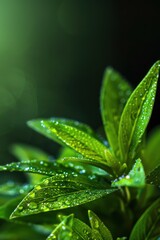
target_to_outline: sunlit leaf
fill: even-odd
[[[160,62],[158,60],[152,67],[148,73],[145,77],[133,92],[129,98],[123,110],[120,122],[119,129],[119,145],[121,153],[121,157],[124,162],[130,161],[128,160],[130,159],[134,159],[136,156],[136,150],[140,143],[142,139],[144,133],[149,121],[151,115],[154,102],[155,98],[157,83],[160,66]],[[133,162],[129,162],[130,165]]]
[[[113,238],[110,232],[106,226],[104,224],[98,217],[95,213],[90,210],[88,211],[89,219],[90,223],[92,228],[93,229],[97,230],[102,238],[102,239],[113,240]]]
[[[15,171],[35,173],[38,174],[50,176],[55,175],[55,173],[60,172],[64,172],[62,171],[67,170],[61,166],[61,167],[55,162],[42,161],[36,160],[27,160],[29,161],[14,162],[9,164],[3,165],[5,166],[0,166],[0,171]]]
[[[86,203],[105,196],[117,190],[112,188],[106,189],[106,185],[91,178],[91,176],[82,176],[74,173],[70,174],[66,172],[62,174],[57,174],[53,177],[47,178],[40,184],[35,187],[22,201],[12,214],[11,217],[12,218],[44,212],[61,209],[63,209],[75,206]]]
[[[111,68],[107,68],[104,75],[103,80],[101,91],[101,96],[100,100],[101,112],[103,123],[106,135],[110,145],[115,155],[118,156],[119,154],[118,137],[118,133],[119,125],[121,114],[125,105],[127,100],[129,97],[131,93],[131,88],[124,78],[117,72],[113,69]]]
[[[58,225],[51,233],[47,238],[46,240],[52,240],[53,238],[53,240],[57,239],[70,240],[74,239],[72,237],[72,232],[73,218],[73,214],[70,215],[64,218],[60,224],[58,224]]]
[[[158,165],[155,169],[148,174],[146,178],[146,182],[153,185],[160,186],[160,165]]]
[[[143,166],[140,159],[138,159],[133,166],[132,170],[125,176],[121,176],[120,178],[113,181],[112,186],[115,187],[125,186],[132,187],[141,187],[145,186],[145,175]]]
[[[62,164],[69,163],[69,166],[72,162],[73,164],[77,163],[82,164],[87,166],[91,165],[96,167],[99,168],[99,171],[96,172],[102,174],[103,171],[103,176],[105,173],[105,175],[109,175],[106,171],[111,172],[110,168],[109,168],[105,165],[102,163],[96,160],[90,159],[79,157],[65,157],[61,159],[58,159],[58,162]],[[104,171],[102,170],[106,170]]]
[[[115,160],[109,150],[99,141],[98,140],[87,133],[81,130],[78,129],[80,128],[73,127],[69,125],[65,125],[60,122],[51,120],[34,120],[29,122],[29,126],[38,131],[46,136],[48,136],[52,139],[57,141],[70,147],[87,158],[92,159],[99,161],[108,166],[112,166],[116,164]]]
[[[150,206],[142,215],[135,225],[131,233],[129,240],[152,240],[158,240],[160,236],[160,198]]]
[[[75,127],[75,128],[85,132],[91,135],[93,134],[93,130],[86,124],[82,123],[81,122],[68,119],[62,118],[52,118],[48,119],[43,119],[42,123],[40,119],[28,121],[28,125],[32,128],[38,132],[55,141],[59,143],[60,144],[62,144],[62,142],[60,141],[56,135],[52,134],[48,131],[45,130],[47,129],[43,127],[43,121],[49,122],[53,122],[53,123],[57,122],[64,125]],[[65,144],[64,145],[65,147]]]

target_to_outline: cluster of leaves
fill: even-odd
[[[112,68],[107,68],[104,77],[101,92],[100,103],[102,119],[106,138],[95,133],[88,125],[71,120],[57,118],[34,120],[28,122],[29,126],[38,132],[60,144],[63,148],[56,160],[41,150],[25,145],[14,145],[12,151],[19,161],[0,166],[0,171],[17,171],[24,172],[28,177],[28,184],[23,184],[11,181],[0,185],[0,218],[9,223],[2,225],[1,235],[3,235],[3,239],[27,239],[31,236],[38,239],[60,239],[64,240],[75,239],[85,239],[105,240],[120,239],[139,240],[150,239],[155,240],[160,238],[160,152],[158,148],[160,141],[160,131],[158,127],[146,140],[146,129],[153,109],[160,65],[158,60],[151,68],[147,74],[134,91],[124,78]],[[89,222],[85,211],[89,208],[88,212]],[[59,216],[60,224],[56,223]],[[24,227],[29,230],[23,232]]]

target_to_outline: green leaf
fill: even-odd
[[[91,165],[96,167],[99,168],[100,168],[99,171],[96,172],[100,174],[104,173],[102,174],[104,175],[108,175],[109,177],[109,174],[105,171],[111,172],[110,168],[109,168],[104,164],[98,161],[91,159],[84,158],[80,157],[65,157],[61,159],[56,160],[58,161],[57,162],[64,165],[65,166],[67,166],[67,162],[69,166],[73,166],[70,164],[82,164],[87,166],[88,168],[90,164]],[[110,176],[111,178],[111,175]]]
[[[91,226],[92,229],[96,230],[101,234],[99,235],[103,238],[101,239],[113,240],[113,238],[110,232],[106,226],[104,224],[98,217],[95,213],[90,210],[89,209],[88,213]]]
[[[94,134],[93,130],[86,124],[76,121],[68,119],[60,118],[51,118],[49,119],[41,119],[31,120],[27,122],[28,126],[40,133],[49,138],[60,144],[62,144],[62,141],[58,139],[59,138],[55,135],[50,133],[50,131],[47,131],[45,126],[43,126],[43,121],[48,122],[59,123],[65,125],[70,126],[85,132],[86,133],[88,133],[90,135]],[[65,146],[65,144],[62,145]]]
[[[25,144],[14,144],[13,146],[12,144],[11,151],[12,153],[18,160],[23,161],[32,160],[34,159],[39,160],[43,160],[48,161],[49,157],[49,155],[43,151],[35,147],[30,146]]]
[[[36,162],[38,162],[38,160],[42,162],[43,160],[48,162],[49,161],[49,157],[48,154],[43,151],[39,149],[28,145],[22,144],[16,144],[12,146],[11,149],[12,154],[16,157],[21,161],[24,163],[26,161],[32,160],[36,159]],[[37,174],[33,174],[27,173],[28,179],[29,177],[29,182],[34,185],[35,183],[36,185],[38,181],[39,183],[43,177],[42,175]],[[30,166],[30,161],[29,164]],[[38,163],[37,164],[38,166]],[[26,168],[27,170],[27,167]]]
[[[47,178],[40,184],[35,187],[22,201],[17,207],[13,213],[12,212],[11,218],[40,213],[41,212],[46,212],[54,210],[63,209],[75,206],[86,203],[105,196],[117,190],[118,189],[107,189],[103,183],[99,182],[94,179],[91,179],[91,176],[82,176],[74,173],[70,174],[66,172],[62,174],[57,174],[53,177]]]
[[[53,238],[53,240],[57,239],[70,240],[74,239],[72,237],[72,232],[73,218],[73,214],[72,214],[68,216],[63,219],[61,223],[57,226],[47,238],[46,240],[52,240]]]
[[[160,187],[160,165],[158,165],[155,169],[148,174],[146,178],[146,182],[150,184],[155,185],[159,187]]]
[[[79,130],[79,128],[73,127],[69,125],[65,125],[60,122],[51,120],[34,120],[29,122],[29,126],[33,128],[46,136],[49,136],[50,138],[68,146],[85,157],[87,158],[96,160],[108,166],[112,166],[117,164],[115,160],[109,150],[99,141],[98,140],[87,133],[83,131]]]
[[[72,149],[68,147],[62,147],[58,155],[58,158],[71,157],[75,157],[80,155]]]
[[[129,159],[133,159],[138,156],[136,156],[136,150],[141,142],[144,133],[148,124],[151,115],[154,102],[155,98],[157,84],[160,65],[160,61],[157,61],[152,67],[149,71],[148,73],[145,77],[133,92],[127,102],[122,113],[122,114],[119,127],[119,145],[121,153],[121,157],[122,161],[126,163]],[[131,160],[128,164],[132,164]]]
[[[131,233],[129,240],[158,240],[160,236],[160,198],[155,202],[144,212],[135,225]]]
[[[67,169],[66,168],[61,166],[61,167],[55,162],[42,161],[36,160],[27,160],[29,161],[14,162],[9,164],[3,165],[5,166],[0,166],[0,171],[18,171],[22,172],[33,173],[50,176],[55,175],[55,173],[60,172],[62,172]]]
[[[111,68],[107,68],[104,75],[103,80],[101,91],[100,103],[101,109],[101,113],[104,127],[107,138],[112,149],[115,155],[118,156],[119,154],[118,137],[118,133],[119,125],[121,114],[125,105],[127,100],[129,97],[131,93],[131,88],[125,79],[117,72],[113,69]]]
[[[119,187],[123,186],[134,187],[141,187],[145,186],[145,175],[143,166],[140,159],[137,159],[134,165],[133,166],[132,170],[125,176],[121,176],[117,181],[117,179],[112,182],[112,187]]]
[[[160,153],[159,149],[160,145],[160,126],[153,130],[153,131],[150,135],[147,142],[144,154],[145,159],[144,163],[145,169],[147,174],[156,168],[160,163]]]
[[[93,236],[92,233],[92,229],[86,224],[80,220],[75,218],[74,217],[73,224],[73,228],[72,226],[73,232],[73,239],[81,240],[85,240],[92,239],[90,240],[94,239],[91,237]],[[97,240],[99,240],[98,238]]]

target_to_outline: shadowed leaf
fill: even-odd
[[[98,217],[95,213],[90,210],[88,212],[90,224],[91,224],[92,229],[97,230],[100,235],[102,240],[105,239],[109,240],[113,240],[113,238],[110,232],[106,226],[104,224]]]
[[[160,236],[160,199],[159,199],[151,205],[142,215],[135,225],[131,233],[129,240],[149,240],[153,239],[154,240],[158,240]]]
[[[107,68],[104,75],[103,80],[101,91],[100,103],[101,109],[101,113],[104,127],[107,138],[112,149],[114,153],[117,157],[119,156],[118,135],[119,124],[121,115],[122,112],[127,100],[129,97],[131,93],[131,88],[124,78],[117,72],[113,69],[111,68]]]

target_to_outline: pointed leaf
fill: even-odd
[[[149,240],[153,239],[154,240],[158,240],[160,236],[160,198],[155,202],[144,212],[135,225],[131,233],[129,240]]]
[[[58,172],[62,172],[66,170],[66,168],[61,166],[61,167],[55,162],[42,161],[36,160],[27,160],[29,161],[14,162],[9,164],[3,165],[5,166],[0,166],[0,171],[18,171],[23,172],[40,174],[45,175],[51,176]]]
[[[68,119],[60,118],[52,118],[48,119],[41,119],[31,120],[27,122],[28,126],[32,128],[38,132],[51,139],[60,144],[62,144],[62,141],[58,139],[58,137],[56,135],[52,134],[48,131],[46,131],[46,129],[43,125],[43,121],[49,122],[58,123],[65,125],[74,127],[91,135],[93,134],[94,136],[94,132],[93,131],[87,124],[81,123],[80,122]],[[66,145],[64,144],[63,144],[64,146]]]
[[[70,240],[74,239],[72,237],[72,232],[73,218],[73,214],[72,214],[68,216],[63,219],[61,223],[57,226],[47,238],[46,240],[50,240],[54,239],[52,240],[59,239]]]
[[[100,100],[101,112],[103,123],[106,135],[110,145],[115,155],[118,156],[118,152],[119,148],[118,143],[118,133],[119,125],[121,114],[126,103],[131,93],[131,88],[125,79],[117,72],[113,69],[111,68],[107,68],[104,75],[101,91],[101,96]]]
[[[146,178],[146,182],[150,184],[155,185],[160,187],[160,165],[158,165],[155,169],[148,174]]]
[[[92,229],[98,230],[97,231],[101,234],[99,235],[103,238],[101,239],[113,240],[113,238],[110,232],[106,226],[104,224],[98,217],[95,213],[90,210],[88,212],[90,222]]]
[[[159,71],[160,67],[160,63],[158,60],[152,67],[148,73],[131,95],[126,104],[122,113],[122,114],[119,127],[119,146],[120,148],[122,161],[126,162],[130,159],[134,159],[136,156],[136,150],[140,143],[149,121],[151,115],[154,102],[155,98],[157,84]]]
[[[87,177],[76,174],[75,173],[69,174],[66,171],[62,174],[57,174],[53,177],[47,178],[40,184],[35,187],[22,201],[12,214],[11,217],[12,218],[44,212],[55,210],[68,208],[89,202],[107,195],[117,190],[118,189],[106,189],[105,185],[99,182],[94,179],[90,179],[89,176]]]
[[[116,164],[114,159],[109,150],[100,142],[98,140],[87,133],[76,128],[71,126],[62,124],[57,121],[41,120],[34,120],[29,122],[29,126],[30,126],[46,136],[48,136],[54,140],[55,140],[70,147],[87,158],[96,160],[101,162],[109,166]]]
[[[94,239],[92,237],[92,231],[90,227],[86,224],[80,220],[75,218],[74,217],[73,224],[73,234],[72,232],[73,236],[73,239],[82,240]],[[98,238],[97,240],[99,240]]]
[[[132,170],[128,173],[129,174],[125,176],[121,176],[118,180],[116,178],[112,184],[113,187],[127,186],[130,187],[143,187],[145,184],[145,175],[143,166],[140,159],[138,159],[133,166]]]

